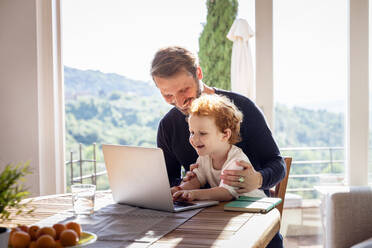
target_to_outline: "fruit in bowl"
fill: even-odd
[[[80,224],[75,222],[69,222],[65,224],[54,224],[51,228],[50,226],[40,227],[34,225],[29,227],[24,225],[13,228],[10,234],[9,241],[9,246],[12,248],[56,248],[69,246],[73,246],[78,244],[82,234],[82,230]]]

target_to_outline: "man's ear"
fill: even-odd
[[[202,80],[203,76],[202,70],[200,66],[198,66],[197,68],[196,75],[197,73],[197,78],[200,80]]]
[[[230,139],[232,131],[230,131],[232,130],[228,128],[224,130],[223,133],[223,141],[227,141],[226,142]]]

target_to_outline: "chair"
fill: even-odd
[[[275,207],[279,210],[281,217],[282,215],[283,207],[284,205],[285,195],[287,187],[288,180],[291,166],[292,160],[292,158],[290,157],[286,157],[285,156],[284,161],[286,165],[286,174],[282,181],[280,182],[276,185],[274,190],[270,190],[270,196],[275,197],[281,198],[282,200],[282,202],[278,205]]]
[[[333,192],[326,195],[322,202],[323,222],[323,226],[325,233],[325,247],[332,248],[365,248],[372,247],[372,188],[367,186],[354,186],[352,187],[348,187],[338,192]]]

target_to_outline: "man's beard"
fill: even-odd
[[[197,85],[197,89],[196,92],[195,97],[191,97],[186,100],[188,104],[188,108],[187,110],[183,110],[178,107],[174,105],[180,112],[186,116],[188,116],[188,109],[189,109],[191,105],[192,104],[188,102],[192,102],[195,99],[201,96],[203,89],[203,83],[202,83],[198,80],[196,80]]]

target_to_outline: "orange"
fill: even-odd
[[[23,231],[27,233],[28,233],[28,228],[29,230],[28,226],[24,225],[19,225],[18,228],[19,228]]]
[[[36,241],[31,241],[30,246],[29,244],[29,248],[37,248],[37,244]]]
[[[63,246],[72,246],[77,244],[79,239],[78,236],[75,231],[71,229],[67,229],[62,232],[60,236],[60,241]]]
[[[36,242],[36,248],[55,248],[56,243],[53,237],[47,234],[44,234],[38,238]]]
[[[8,244],[10,247],[11,243],[12,235],[17,231],[21,231],[21,229],[17,227],[13,228],[12,227],[9,237]]]
[[[56,240],[56,243],[55,248],[63,248],[62,244],[61,244],[60,240]]]
[[[56,232],[56,239],[59,240],[60,238],[60,236],[61,232],[67,229],[65,225],[63,224],[54,224],[53,227]]]
[[[11,244],[12,248],[24,248],[28,247],[31,241],[30,235],[27,233],[23,231],[17,231],[13,233],[11,240]]]
[[[69,229],[71,229],[75,231],[79,238],[80,238],[82,230],[82,229],[79,223],[73,222],[69,222],[66,224],[66,228]]]
[[[35,240],[37,239],[36,236],[37,232],[39,229],[39,227],[34,225],[35,226],[32,226],[28,228],[28,232],[31,238],[31,240]]]
[[[54,228],[50,227],[43,227],[39,229],[36,234],[37,239],[41,236],[45,234],[46,234],[50,235],[54,240],[56,237],[56,230],[55,232]]]

